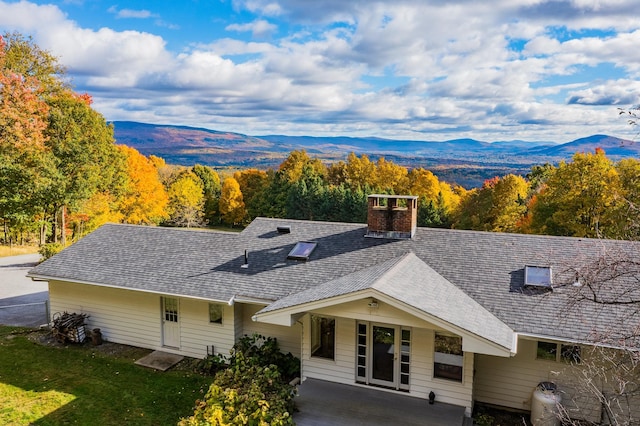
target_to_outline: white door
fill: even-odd
[[[411,342],[411,331],[407,328],[391,325],[360,322],[357,326],[357,340],[356,381],[370,384],[398,389],[409,389]]]
[[[162,330],[163,346],[178,348],[180,347],[180,335],[179,312],[179,302],[177,298],[162,297],[162,318],[163,328]]]

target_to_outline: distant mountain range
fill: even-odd
[[[133,147],[145,155],[155,155],[163,158],[170,164],[187,165],[202,164],[220,168],[277,167],[291,151],[304,149],[312,156],[330,162],[346,159],[347,153],[354,152],[359,155],[365,153],[374,161],[381,156],[390,161],[410,167],[423,167],[431,169],[442,179],[468,187],[480,185],[484,179],[509,173],[526,174],[534,164],[556,163],[564,159],[568,160],[576,152],[593,152],[599,147],[605,150],[608,157],[614,159],[639,156],[640,152],[640,143],[604,135],[594,135],[566,143],[511,141],[483,142],[472,139],[458,139],[438,142],[432,141],[398,140],[375,138],[289,136],[279,135],[253,136],[184,126],[158,125],[124,121],[114,121],[116,143]]]

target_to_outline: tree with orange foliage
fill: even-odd
[[[36,76],[22,76],[14,68],[9,58],[12,54],[5,39],[0,36],[0,217],[5,221],[4,232],[6,241],[9,223],[23,222],[37,213],[39,208],[35,200],[45,193],[52,164],[51,157],[46,152],[44,131],[47,125],[46,118],[48,107],[42,98],[42,87]]]
[[[128,184],[119,209],[123,215],[123,222],[137,224],[156,225],[169,217],[166,210],[169,201],[167,193],[159,179],[158,172],[154,165],[150,160],[133,148],[121,145],[117,148],[126,155],[127,163]]]

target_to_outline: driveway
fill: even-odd
[[[26,273],[38,263],[40,257],[38,253],[18,256],[0,257],[0,324],[18,326],[36,327],[48,322],[45,305],[48,300],[48,284],[44,282],[35,282],[26,277]]]

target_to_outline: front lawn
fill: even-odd
[[[136,365],[132,362],[151,352],[147,350],[123,346],[118,350],[108,350],[113,344],[94,347],[89,344],[76,345],[42,344],[48,332],[0,326],[0,424],[21,425],[95,424],[100,425],[174,425],[182,418],[192,414],[196,399],[203,397],[213,379],[192,372],[187,368],[178,367],[166,372],[159,372]]]

